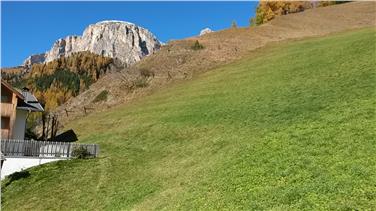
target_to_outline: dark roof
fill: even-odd
[[[33,111],[37,112],[40,111],[38,112],[43,112],[44,110],[42,106],[38,103],[27,103],[24,101],[19,101],[17,105],[17,109],[21,110],[25,110],[35,112]]]
[[[21,91],[13,87],[5,81],[3,80],[1,80],[1,84],[3,85],[12,92],[17,95],[17,97],[21,99],[22,100],[18,100],[17,107],[17,109],[23,110],[34,111],[38,111],[43,112],[44,110],[42,106],[38,101],[36,97],[29,92],[25,91]]]
[[[65,142],[74,142],[78,140],[77,136],[73,130],[71,129],[69,130],[68,130],[58,135],[53,138],[48,140],[48,141]]]
[[[38,101],[35,96],[31,94],[32,93],[26,91],[22,91],[22,95],[24,96],[24,103],[17,106],[18,109],[21,109],[33,111],[39,111],[43,112],[44,110],[42,106]]]

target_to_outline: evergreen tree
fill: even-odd
[[[235,20],[233,20],[231,24],[231,28],[237,28],[237,24]]]

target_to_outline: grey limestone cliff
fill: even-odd
[[[144,57],[155,52],[160,48],[161,44],[157,38],[150,32],[146,29],[138,26],[132,23],[121,21],[103,21],[88,26],[84,31],[82,36],[68,36],[65,38],[57,40],[53,45],[51,49],[44,54],[33,55],[26,59],[23,66],[29,66],[35,63],[40,63],[52,61],[62,56],[68,56],[75,52],[88,51],[96,54],[118,59],[128,66],[140,60]]]

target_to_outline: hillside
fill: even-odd
[[[375,27],[322,37],[274,44],[255,51],[243,59],[202,74],[195,79],[170,86],[151,95],[105,112],[96,113],[70,123],[66,128],[73,128],[78,134],[81,142],[99,143],[101,147],[101,157],[97,159],[64,161],[31,169],[29,177],[13,181],[5,180],[2,184],[2,210],[150,210],[154,209],[183,210],[251,209],[258,210],[373,210],[376,206],[375,174],[376,170],[375,126],[374,109],[376,104],[375,83],[376,52]]]
[[[189,38],[184,40],[171,41],[158,52],[145,58],[133,67],[106,75],[86,91],[57,109],[58,113],[63,124],[69,121],[86,115],[83,107],[92,108],[90,112],[107,109],[133,100],[149,94],[176,81],[188,80],[216,67],[235,61],[248,55],[254,50],[271,44],[275,42],[298,39],[305,37],[320,36],[343,31],[372,26],[376,26],[376,2],[353,2],[345,4],[307,10],[303,12],[278,17],[267,23],[260,26],[248,28],[234,28],[207,34],[203,36]],[[192,47],[197,39],[205,48],[200,50],[193,50]],[[107,93],[106,99],[99,101],[94,100],[103,93]],[[65,110],[70,111],[68,118],[65,114]],[[146,75],[141,73],[146,71]]]
[[[88,52],[79,52],[77,53],[73,53],[67,57],[62,57],[53,61],[41,64],[33,64],[29,69],[25,69],[25,67],[11,68],[4,68],[1,72],[2,78],[6,80],[14,86],[18,88],[28,87],[39,100],[41,102],[45,105],[45,109],[49,111],[64,103],[71,98],[76,96],[88,88],[93,83],[94,83],[108,71],[114,67],[114,60],[111,58],[98,55]]]
[[[14,86],[20,88],[24,88],[22,87],[23,83],[23,77],[27,74],[27,70],[22,66],[17,66],[19,67],[1,68],[1,78],[12,84]]]
[[[332,5],[345,3],[349,3],[349,1],[280,1],[275,1],[261,0],[256,10],[255,16],[251,20],[251,25],[259,25],[267,22],[273,19],[278,16],[301,12],[308,9],[314,9],[320,7],[330,6]]]

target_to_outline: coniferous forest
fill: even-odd
[[[56,60],[46,63],[38,64],[34,64],[26,74],[22,73],[22,71],[16,71],[10,72],[6,71],[2,71],[2,78],[8,81],[14,86],[19,88],[28,87],[38,99],[45,104],[46,111],[52,109],[64,103],[69,99],[76,96],[81,92],[85,90],[107,72],[113,62],[112,58],[105,57],[88,52],[76,52],[67,57],[62,57]]]

